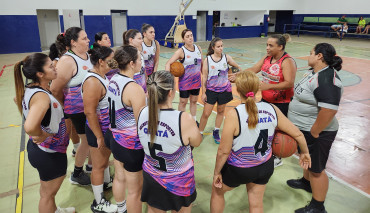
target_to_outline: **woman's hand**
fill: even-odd
[[[204,93],[201,98],[204,104],[206,103],[207,99],[207,97],[205,93]]]
[[[215,174],[213,178],[213,185],[217,188],[222,188],[223,183],[222,180],[222,175],[220,174]]]
[[[232,74],[228,74],[228,80],[232,83],[234,83],[236,78],[236,74],[238,73],[230,73]]]
[[[105,147],[105,145],[104,138],[97,138],[97,143],[98,147],[96,148],[100,149],[104,147]]]
[[[40,144],[46,140],[46,138],[47,138],[54,135],[55,134],[51,134],[44,131],[42,131],[42,134],[38,136],[32,136],[32,138],[33,142],[39,145]]]
[[[300,156],[299,163],[302,168],[306,170],[309,168],[311,168],[311,158],[309,153],[301,153]]]

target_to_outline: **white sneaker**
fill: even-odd
[[[109,203],[111,202],[107,200],[103,197],[100,202],[101,203],[97,204],[95,198],[94,200],[92,204],[91,203],[91,208],[92,212],[97,213],[114,213],[118,211],[117,205]]]
[[[274,168],[278,167],[283,165],[283,163],[282,159],[275,156],[273,156],[274,158]]]
[[[57,211],[56,209],[55,213],[75,213],[75,208],[73,207],[69,207],[65,208],[57,207]]]

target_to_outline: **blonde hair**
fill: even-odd
[[[235,81],[237,89],[238,92],[241,97],[246,100],[245,105],[246,110],[248,114],[248,128],[251,129],[255,128],[258,123],[258,110],[254,97],[257,92],[258,92],[259,86],[259,79],[256,75],[255,73],[248,71],[243,71],[238,74]],[[249,96],[249,95],[252,91],[253,95],[254,96]]]

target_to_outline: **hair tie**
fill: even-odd
[[[65,32],[59,34],[62,35],[64,37],[65,36]]]
[[[20,64],[21,65],[23,66],[23,61],[21,61]]]
[[[254,93],[253,92],[249,92],[244,95],[248,98],[249,97],[254,97]]]

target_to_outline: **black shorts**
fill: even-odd
[[[326,167],[326,165],[331,147],[333,142],[334,142],[337,132],[338,131],[324,131],[320,133],[318,138],[314,138],[311,134],[310,131],[302,131],[305,137],[311,158],[311,168],[309,168],[310,171],[316,173],[321,173]],[[300,150],[298,146],[298,150],[300,153]]]
[[[207,99],[206,103],[213,105],[214,105],[217,101],[218,105],[222,105],[227,103],[233,100],[233,97],[232,92],[226,92],[228,91],[222,92],[215,92],[207,89],[205,95],[206,93]]]
[[[282,113],[287,117],[289,106],[290,102],[288,103],[270,103],[272,104],[276,106],[278,108],[279,108]],[[264,102],[268,103],[270,102],[265,101],[267,100],[262,99],[261,101]]]
[[[200,91],[200,89],[194,89],[192,90],[187,90],[181,91],[180,89],[180,98],[189,98],[190,95],[194,96],[198,96]]]
[[[143,149],[137,149],[139,150],[132,149],[128,149],[122,146],[116,142],[111,131],[108,130],[106,134],[107,134],[107,138],[109,137],[110,144],[110,148],[115,159],[123,163],[123,167],[128,171],[131,172],[137,172],[142,170],[142,166],[144,159],[144,153]]]
[[[38,170],[40,180],[45,181],[49,181],[65,175],[67,170],[67,156],[65,153],[61,153],[57,152],[53,153],[46,152],[40,149],[37,144],[36,144],[30,139],[28,142],[27,146],[28,158],[31,165]]]
[[[164,211],[168,211],[172,210],[179,211],[183,207],[189,207],[195,200],[198,194],[195,189],[194,193],[187,197],[175,195],[164,188],[154,179],[147,173],[143,170],[143,185],[141,197],[141,202],[147,202],[150,206]]]
[[[97,140],[95,135],[92,130],[91,130],[87,124],[85,124],[85,132],[87,140],[89,146],[96,148],[98,147]],[[105,133],[104,136],[104,141],[107,148],[110,149],[110,144],[107,145],[107,142],[105,140]]]
[[[267,184],[274,171],[274,161],[272,156],[269,160],[262,164],[254,167],[246,168],[241,168],[230,165],[226,162],[221,171],[222,179],[224,184],[230,187],[237,187],[242,184],[253,183],[262,185]]]
[[[75,114],[65,114],[65,117],[70,118],[72,122],[74,127],[75,127],[77,134],[85,134],[85,131],[86,117],[84,113],[79,113]]]

